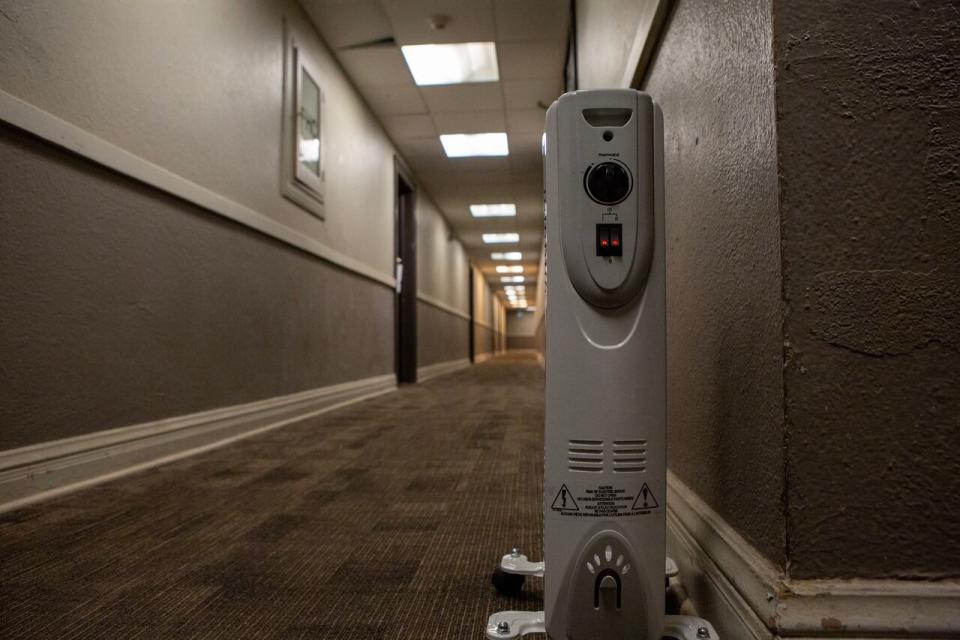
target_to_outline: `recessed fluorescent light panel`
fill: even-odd
[[[520,265],[509,266],[505,265],[497,265],[496,268],[496,272],[501,274],[510,273],[523,273],[523,267]]]
[[[483,233],[482,238],[483,242],[487,244],[510,243],[515,243],[519,242],[519,233]]]
[[[524,282],[524,276],[501,276],[501,282],[506,283],[520,283]]]
[[[516,208],[515,204],[473,204],[469,207],[472,216],[476,218],[487,217],[508,217],[516,215]]]
[[[496,48],[494,42],[469,42],[471,43],[410,45],[401,47],[402,53],[417,85],[422,86],[482,82],[494,82],[499,80]]]
[[[445,152],[446,156],[451,158],[485,156],[509,156],[507,133],[479,133],[477,134],[448,134],[440,135],[440,140]]]
[[[522,252],[496,252],[491,254],[491,260],[497,260],[518,261],[522,260]]]

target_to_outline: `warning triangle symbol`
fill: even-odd
[[[643,510],[656,509],[659,505],[652,492],[646,483],[644,483],[631,509],[638,510]]]
[[[563,484],[560,489],[555,499],[552,504],[551,509],[555,511],[568,512],[572,512],[579,511],[578,506],[571,493],[565,484]]]

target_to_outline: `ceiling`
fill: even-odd
[[[523,251],[528,301],[532,305],[543,230],[543,190],[540,146],[546,107],[561,94],[569,20],[569,0],[300,0],[334,54],[379,118],[428,193],[438,205],[477,266],[497,285],[501,282],[489,253],[496,251]],[[417,87],[399,49],[402,45],[490,41],[496,44],[500,80],[496,82]],[[446,158],[439,140],[440,133],[507,132],[510,154],[506,157]],[[472,218],[467,205],[511,202],[517,204],[516,218]],[[480,237],[484,232],[519,232],[520,245],[484,245]],[[431,27],[431,17],[441,15],[449,19],[442,30]]]

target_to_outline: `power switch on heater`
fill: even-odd
[[[622,256],[622,224],[597,224],[597,238],[596,243],[597,255],[601,257],[617,257]]]

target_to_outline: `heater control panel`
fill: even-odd
[[[585,189],[591,199],[600,204],[607,205],[613,205],[622,202],[629,194],[632,188],[632,179],[628,168],[620,162],[612,161],[607,161],[590,166],[585,173],[584,178]],[[612,142],[613,136],[612,132],[609,137]]]
[[[622,307],[643,292],[649,271],[654,247],[654,105],[649,96],[635,91],[588,91],[565,94],[556,103],[548,120],[555,123],[557,135],[562,132],[565,143],[556,148],[558,203],[563,260],[570,280],[579,296],[593,307],[610,309]]]
[[[622,239],[622,229],[623,225],[619,223],[596,224],[596,246],[597,256],[604,257],[621,257],[623,254]]]

